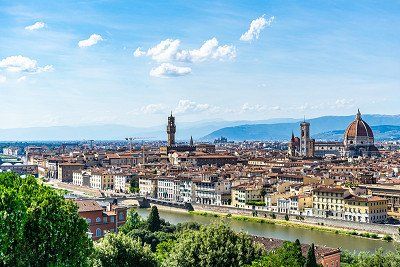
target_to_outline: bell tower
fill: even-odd
[[[174,146],[175,144],[175,135],[176,131],[175,118],[172,114],[172,110],[171,113],[171,114],[168,118],[167,132],[168,140],[168,146]]]

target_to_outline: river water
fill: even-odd
[[[235,231],[242,231],[252,235],[275,238],[285,240],[293,241],[298,239],[303,243],[313,243],[318,245],[344,249],[352,251],[368,251],[372,252],[381,247],[386,251],[394,250],[395,246],[394,242],[389,242],[380,240],[376,240],[357,237],[324,232],[299,228],[285,226],[270,224],[264,224],[253,222],[232,220],[234,219],[223,218],[224,222],[228,223]],[[173,224],[176,224],[182,222],[197,222],[201,224],[208,224],[214,221],[221,219],[192,214],[185,212],[170,211],[164,210],[159,210],[160,217]],[[138,214],[143,217],[147,217],[149,213],[149,209],[137,209]]]

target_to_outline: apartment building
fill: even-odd
[[[90,187],[90,180],[91,174],[90,172],[85,170],[80,170],[82,171],[74,171],[73,174],[73,184],[79,186],[85,186]]]
[[[200,204],[217,205],[228,205],[231,201],[231,181],[221,178],[216,177],[218,176],[207,176],[209,175],[199,178],[195,178],[192,180],[194,184],[195,192],[195,202]]]
[[[117,192],[121,192],[128,193],[130,190],[130,175],[129,175],[125,173],[119,173],[114,175],[114,190]]]
[[[263,188],[262,187],[251,184],[240,184],[242,185],[238,185],[231,188],[231,194],[232,196],[231,205],[235,207],[243,208],[251,202],[264,202],[264,199],[262,193]]]
[[[83,164],[77,163],[67,162],[62,163],[58,164],[57,174],[58,176],[58,180],[59,180],[63,182],[73,182],[73,173],[79,171],[83,170],[84,166]]]
[[[85,218],[88,224],[88,234],[94,241],[99,239],[108,233],[113,232],[117,232],[119,227],[123,225],[126,221],[127,211],[127,207],[121,207],[107,202],[103,207],[97,201],[91,200],[74,200],[78,207],[78,212],[81,217]]]
[[[157,179],[153,178],[155,177],[150,177],[143,176],[139,177],[139,194],[142,196],[154,198],[157,197]]]
[[[115,174],[109,171],[105,170],[93,170],[91,174],[90,181],[90,187],[95,189],[104,190],[114,190],[114,176]]]
[[[345,199],[350,196],[350,192],[346,189],[341,188],[337,187],[320,187],[313,190],[313,216],[320,217],[326,217],[344,220],[344,211]]]
[[[354,196],[345,199],[344,211],[345,217],[344,215],[344,220],[350,221],[370,223],[375,223],[384,222],[387,218],[387,200],[383,198],[374,196],[366,197]]]

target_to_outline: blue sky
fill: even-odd
[[[272,118],[355,114],[358,107],[363,113],[400,114],[400,1],[107,1],[98,1],[0,1],[0,91],[1,99],[0,128],[62,125],[121,124],[137,126],[151,126],[165,123],[165,118],[172,109],[180,121],[215,120],[258,120]],[[254,19],[256,26],[244,37]],[[161,49],[160,43],[165,44],[170,50]]]

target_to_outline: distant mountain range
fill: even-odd
[[[226,121],[222,120],[190,122],[179,122],[179,117],[177,117],[177,140],[188,141],[192,135],[195,140],[211,141],[222,136],[226,137],[230,140],[240,141],[243,140],[289,140],[292,131],[299,136],[299,127],[300,119],[286,118],[282,118],[254,121]],[[126,137],[143,137],[147,138],[152,137],[152,140],[166,140],[166,125],[162,125],[145,128],[120,125],[108,125],[70,126],[36,127],[24,128],[0,129],[0,141],[47,141],[88,140],[92,139],[97,140],[122,140]],[[341,140],[345,129],[350,122],[354,120],[354,116],[325,116],[308,120],[311,124],[311,133],[314,138],[322,140]],[[387,140],[400,139],[400,115],[362,115],[363,119],[371,126],[375,134],[376,139],[381,140]]]
[[[42,141],[90,140],[122,140],[126,137],[152,137],[151,140],[166,140],[166,125],[162,125],[146,128],[118,125],[104,124],[106,125],[72,126],[31,127],[24,128],[0,129],[0,141]],[[255,121],[226,121],[222,120],[191,122],[179,122],[179,118],[177,118],[177,132],[176,134],[177,140],[189,140],[192,135],[194,139],[198,139],[211,132],[219,129],[225,127],[235,126],[245,124],[264,123],[262,124],[285,122],[294,122],[298,119],[283,118]]]
[[[222,136],[234,141],[251,140],[289,140],[292,130],[298,137],[299,133],[299,124],[301,121],[296,122],[268,124],[248,124],[222,128],[203,137],[202,140],[213,140]],[[318,140],[339,140],[343,139],[343,133],[347,126],[354,120],[355,116],[325,116],[307,120],[311,125],[310,127],[311,135]],[[362,117],[372,128],[375,134],[376,140],[387,140],[400,139],[400,115],[363,115]]]

